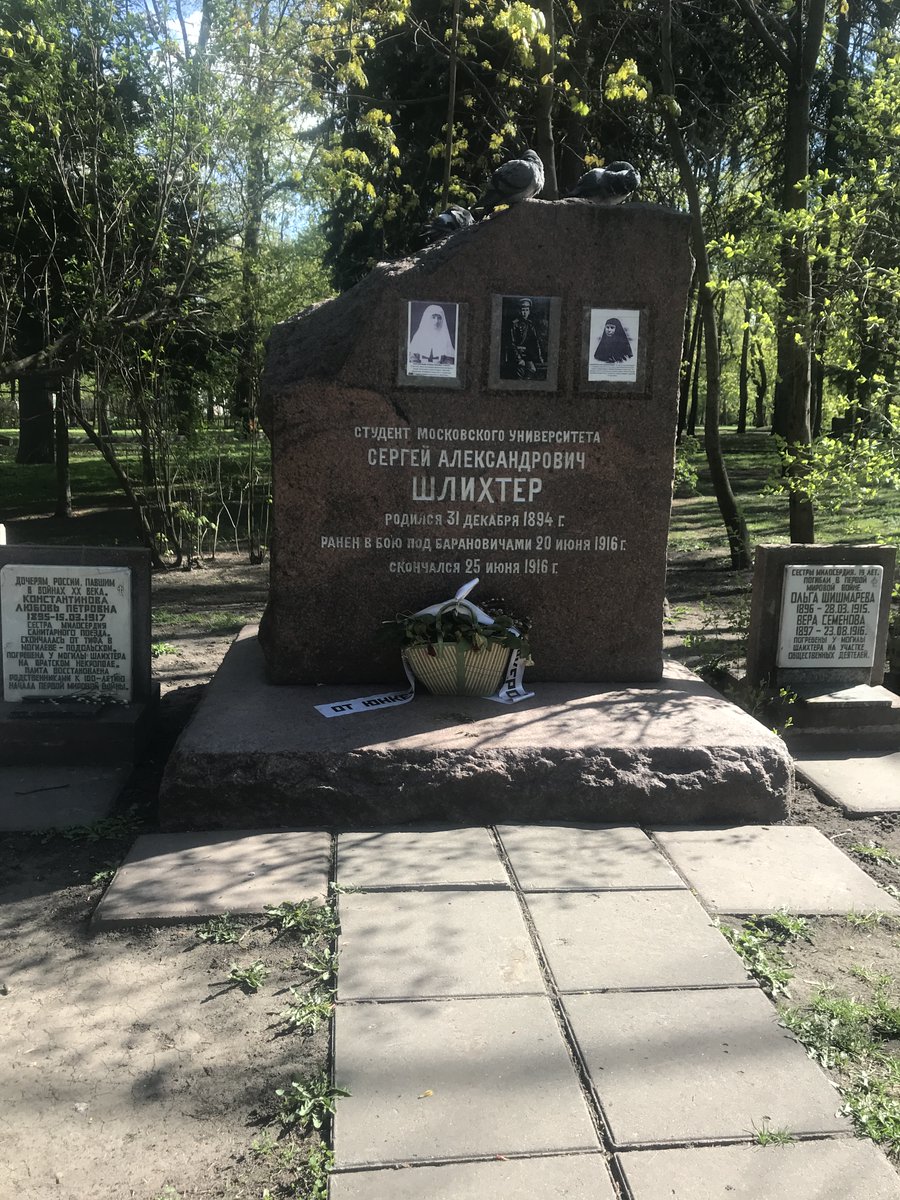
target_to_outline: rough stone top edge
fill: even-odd
[[[262,380],[261,415],[265,426],[270,420],[274,397],[282,388],[315,378],[326,382],[338,378],[357,341],[347,330],[362,330],[371,319],[375,300],[387,288],[394,289],[402,280],[426,278],[461,254],[483,254],[490,243],[517,233],[527,245],[531,240],[534,222],[555,213],[572,220],[572,213],[582,213],[585,224],[613,223],[621,228],[639,219],[673,226],[688,247],[690,216],[678,210],[656,204],[632,203],[606,208],[576,199],[554,201],[533,200],[454,234],[405,258],[378,263],[362,280],[339,295],[314,304],[274,326],[267,343],[267,361]],[[289,370],[283,369],[285,359],[291,360]]]

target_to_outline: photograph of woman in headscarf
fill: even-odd
[[[633,357],[633,353],[628,336],[619,319],[611,316],[605,323],[603,332],[593,356],[597,361],[605,363],[618,363],[623,362]]]
[[[458,306],[452,303],[409,301],[408,309],[407,373],[413,375],[435,375],[449,377],[456,377],[456,342]]]
[[[633,383],[636,379],[638,335],[640,314],[637,310],[611,310],[591,309],[590,345],[593,349],[588,365],[588,380],[614,380]]]

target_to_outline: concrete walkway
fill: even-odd
[[[218,912],[261,912],[263,904],[325,893],[330,878],[337,886],[341,922],[339,983],[334,1032],[334,1080],[351,1094],[337,1105],[331,1200],[520,1200],[531,1196],[552,1200],[900,1200],[900,1178],[874,1144],[854,1139],[833,1085],[778,1023],[775,1010],[713,924],[712,914],[785,909],[795,912],[900,911],[899,905],[821,834],[811,828],[754,826],[666,828],[648,834],[635,827],[554,824],[326,834],[316,831],[158,835],[139,839],[97,910],[94,927],[195,918]],[[796,1140],[786,1145],[757,1145],[759,1131],[788,1131]]]
[[[355,890],[341,895],[340,975],[335,1027],[335,1082],[352,1094],[338,1103],[331,1200],[386,1200],[551,1197],[648,1200],[750,1200],[873,1200],[900,1196],[898,1177],[875,1146],[852,1139],[833,1085],[778,1024],[773,1005],[754,984],[672,862],[702,873],[729,846],[737,876],[742,844],[750,874],[777,874],[786,850],[765,836],[779,830],[690,831],[667,831],[658,844],[636,828],[514,826],[419,833],[378,832],[338,838],[337,884]],[[830,864],[841,877],[834,906],[847,904],[846,888],[871,883],[847,860]],[[789,1130],[799,1140],[788,1146],[758,1146],[754,1135],[764,1129]],[[667,840],[673,862],[659,849]]]

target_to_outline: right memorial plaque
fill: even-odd
[[[779,668],[869,667],[873,665],[883,578],[883,566],[871,564],[786,565],[784,572],[781,622],[777,664]]]

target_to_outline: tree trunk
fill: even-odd
[[[722,453],[719,431],[719,417],[721,377],[718,335],[714,298],[709,286],[711,280],[699,190],[689,162],[682,134],[676,118],[669,107],[663,107],[663,118],[669,142],[687,198],[691,222],[691,232],[706,354],[706,404],[704,422],[704,443],[714,489],[728,540],[732,568],[743,569],[751,564],[748,527],[732,489]],[[665,91],[674,104],[675,83],[671,47],[671,0],[664,0],[661,26],[662,74]]]
[[[783,71],[785,82],[785,109],[781,208],[789,222],[781,242],[782,282],[777,339],[777,372],[773,420],[773,431],[783,439],[786,447],[784,473],[790,477],[789,501],[790,541],[805,543],[814,541],[813,508],[802,482],[807,471],[811,436],[810,403],[812,336],[812,279],[805,232],[799,219],[794,229],[789,228],[791,215],[805,212],[808,206],[806,181],[809,167],[811,87],[824,31],[826,0],[798,0],[780,24],[780,38],[772,32],[772,22],[764,23],[751,0],[737,1],[769,52]]]
[[[541,0],[540,6],[545,18],[545,31],[549,44],[549,49],[537,48],[535,55],[539,80],[537,89],[535,123],[536,150],[543,163],[545,180],[540,196],[546,200],[557,200],[559,196],[557,181],[552,115],[555,84],[556,52],[554,22],[554,0]]]
[[[750,343],[750,323],[751,313],[749,299],[745,294],[745,301],[742,340],[739,367],[739,403],[737,425],[737,431],[740,435],[746,432],[749,401],[749,365]]]
[[[754,359],[758,373],[758,378],[756,382],[755,409],[754,424],[756,428],[763,428],[767,424],[765,406],[765,402],[768,389],[768,379],[764,356],[758,344],[756,344]]]
[[[46,374],[23,375],[19,381],[19,441],[16,462],[22,464],[54,463],[54,417],[49,378]]]
[[[54,515],[61,518],[71,518],[72,512],[71,479],[70,474],[68,417],[72,409],[71,399],[78,381],[77,372],[63,377],[57,394],[55,410],[55,441],[56,463],[57,499]]]
[[[449,204],[449,196],[452,164],[454,119],[455,115],[457,67],[458,61],[458,40],[461,0],[453,0],[453,7],[448,86],[448,104],[441,206],[445,211]]]
[[[701,307],[698,299],[697,318],[698,331],[695,346],[695,353],[691,368],[692,373],[691,384],[691,396],[687,422],[687,431],[689,436],[695,436],[698,422],[699,394],[699,387],[702,353],[703,332]]]
[[[678,420],[677,425],[677,440],[679,444],[686,429],[690,392],[692,365],[694,361],[700,328],[700,308],[695,302],[693,280],[689,295],[689,303],[686,311],[684,336],[680,376]]]

